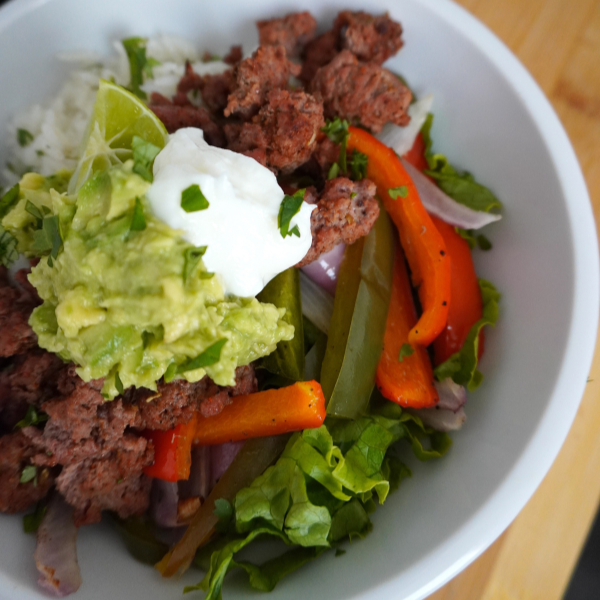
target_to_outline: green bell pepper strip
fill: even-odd
[[[294,326],[294,339],[280,342],[274,352],[258,361],[257,368],[269,372],[273,377],[266,377],[266,387],[280,387],[304,380],[305,358],[302,306],[301,300],[299,271],[292,267],[281,273],[268,283],[256,298],[261,302],[274,304],[278,308],[285,308],[286,312],[282,320]]]
[[[392,224],[386,212],[382,211],[369,235],[347,248],[340,268],[327,346],[321,372],[321,384],[327,403],[327,414],[353,420],[366,412],[374,384],[376,371],[382,350],[386,319],[390,300],[394,249],[394,236]]]

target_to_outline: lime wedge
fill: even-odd
[[[121,164],[132,156],[131,147],[132,139],[136,135],[160,148],[165,146],[168,134],[163,124],[149,108],[137,97],[122,87],[105,80],[101,80],[99,86],[90,123],[83,141],[81,157],[69,183],[69,193],[73,194],[96,172],[115,164]]]

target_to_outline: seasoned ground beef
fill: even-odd
[[[250,58],[243,60],[236,66],[234,75],[235,83],[228,98],[228,103],[224,112],[225,117],[235,115],[247,120],[255,115],[265,102],[269,90],[287,87],[290,75],[299,75],[300,67],[289,61],[284,46],[264,46],[257,49]]]
[[[21,289],[10,284],[7,269],[0,265],[0,357],[7,357],[23,353],[37,345],[37,337],[29,325],[28,320],[31,313],[36,304],[33,300],[28,290]]]
[[[292,171],[309,159],[316,145],[317,134],[324,124],[323,105],[312,96],[302,91],[289,91],[276,89],[268,92],[267,101],[250,123],[225,125],[225,130],[229,148],[238,152],[265,150],[266,164],[271,169],[285,173]]]
[[[46,496],[55,481],[50,469],[43,467],[37,469],[36,478],[24,483],[20,483],[24,467],[32,464],[31,459],[36,451],[31,447],[28,438],[20,431],[0,437],[0,512],[13,513],[25,510]]]
[[[338,35],[332,30],[319,36],[311,42],[307,44],[304,54],[304,59],[299,77],[306,85],[311,82],[319,68],[329,63],[338,53]]]
[[[314,38],[317,25],[315,18],[308,12],[300,12],[298,13],[292,13],[280,18],[258,21],[257,26],[259,34],[259,42],[261,46],[271,46],[280,45],[285,48],[288,56],[293,57],[300,56],[306,44]]]
[[[337,36],[339,48],[351,51],[360,61],[381,64],[390,57],[396,54],[403,45],[401,24],[389,18],[388,14],[374,16],[362,11],[357,12],[343,11],[338,14],[333,29]]]
[[[149,107],[163,123],[169,133],[173,133],[179,129],[187,127],[195,127],[203,130],[205,140],[210,144],[214,146],[221,147],[225,146],[225,138],[221,129],[212,119],[207,109],[189,104],[179,105],[174,103],[157,93],[153,93]]]
[[[336,245],[342,242],[350,244],[368,233],[379,215],[379,206],[375,198],[376,188],[375,184],[369,180],[354,182],[344,177],[340,177],[327,182],[318,202],[317,209],[311,214],[311,226],[313,238],[312,246],[306,256],[295,266],[300,267],[312,262],[322,254],[328,252]]]
[[[377,133],[381,130],[385,123],[392,122],[400,126],[408,124],[410,119],[407,113],[411,98],[411,93],[395,75],[375,63],[360,63],[349,50],[344,50],[327,65],[319,69],[311,83],[310,90],[316,94],[320,94],[324,102],[325,116],[329,118],[337,116],[362,125]]]
[[[223,62],[230,65],[234,65],[241,61],[243,56],[242,51],[242,47],[239,45],[235,45],[230,48],[229,53],[223,57]]]
[[[14,357],[9,366],[0,372],[0,430],[12,430],[17,422],[24,418],[29,404],[39,406],[56,392],[56,375],[63,366],[63,362],[55,355],[39,349],[32,349],[28,353]]]
[[[234,84],[233,71],[229,70],[223,73],[212,75],[206,75],[201,78],[200,89],[202,98],[208,109],[217,115],[222,116],[224,110],[227,105],[229,95],[233,88]]]

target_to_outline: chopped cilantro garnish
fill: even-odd
[[[21,473],[20,479],[20,483],[27,483],[33,481],[35,487],[37,484],[37,467],[34,465],[29,465],[24,467]]]
[[[229,339],[225,338],[219,340],[210,346],[203,352],[195,358],[185,362],[178,367],[177,372],[181,373],[213,365],[219,362],[222,349]]]
[[[33,405],[29,405],[25,416],[23,419],[16,423],[14,429],[19,429],[30,426],[37,425],[44,422],[48,420],[48,415],[42,412],[38,413],[36,409]]]
[[[18,243],[17,239],[15,238],[0,225],[0,264],[8,268],[9,268],[18,257],[17,247]]]
[[[43,518],[47,511],[47,506],[39,502],[36,507],[34,512],[23,516],[23,529],[25,533],[36,533],[41,523]]]
[[[349,124],[347,120],[341,120],[338,116],[334,120],[326,122],[326,125],[321,129],[333,143],[340,145],[339,158],[339,167],[343,172],[347,171],[346,149],[349,132]]]
[[[408,194],[408,190],[407,186],[399,186],[401,187],[392,188],[388,189],[388,193],[390,197],[394,200],[395,200],[400,197],[401,198],[406,198]]]
[[[348,162],[350,169],[350,174],[352,180],[359,181],[367,177],[366,176],[368,163],[368,157],[367,155],[356,150],[353,150],[348,160]]]
[[[119,374],[118,370],[115,374],[115,386],[118,392],[122,395],[124,392],[124,387],[119,375]]]
[[[408,343],[404,343],[400,349],[399,356],[398,358],[399,362],[403,362],[403,359],[410,356],[414,353],[414,348]]]
[[[141,231],[145,230],[147,226],[145,217],[144,215],[143,206],[139,197],[136,197],[134,210],[130,227],[130,231]]]
[[[196,268],[200,260],[207,250],[207,246],[203,246],[201,247],[192,247],[185,250],[184,255],[184,261],[183,278],[186,282],[188,278]]]
[[[146,56],[146,39],[137,37],[127,38],[121,41],[127,54],[130,68],[130,83],[129,88],[135,95],[144,100],[147,98],[147,94],[140,87],[143,83],[144,79],[144,75],[151,78],[153,77],[153,67],[159,65],[161,62]]]
[[[138,136],[133,136],[132,143],[132,150],[134,162],[133,171],[149,182],[153,182],[153,176],[151,168],[155,158],[160,151],[160,148]]]
[[[29,145],[33,141],[34,137],[27,129],[17,128],[17,139],[18,143],[21,147],[25,147]]]
[[[492,248],[492,244],[488,238],[484,235],[480,234],[476,236],[474,230],[466,230],[455,226],[455,230],[468,244],[470,249],[473,250],[477,245],[482,251],[487,251]]]
[[[41,256],[49,253],[51,258],[47,263],[52,266],[52,259],[56,259],[63,244],[58,217],[59,216],[46,216],[43,219],[41,228],[34,232],[33,236],[34,240],[32,245],[32,249]]]
[[[44,217],[50,215],[51,211],[47,207],[42,205],[41,209],[37,206],[28,200],[26,203],[25,208],[26,212],[28,213],[36,219],[36,229],[41,229],[43,226],[43,221]]]
[[[300,234],[297,224],[290,230],[290,224],[292,219],[300,210],[305,194],[305,189],[300,189],[291,196],[286,194],[281,203],[278,218],[278,226],[282,237],[284,238],[293,234],[300,238]]]
[[[331,166],[328,172],[328,177],[327,175],[328,180],[334,179],[338,177],[340,172],[340,168],[338,163],[334,162]]]
[[[198,184],[194,184],[183,190],[181,197],[181,208],[188,213],[195,212],[207,209],[210,206],[208,201],[202,192]]]
[[[13,207],[18,201],[20,192],[20,187],[18,183],[12,187],[4,194],[0,200],[0,219],[2,219]]]
[[[481,250],[486,251],[491,250],[492,248],[492,244],[488,238],[485,235],[481,234],[477,236],[477,242]]]

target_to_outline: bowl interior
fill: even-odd
[[[565,134],[541,93],[507,50],[488,32],[461,9],[445,1],[417,0],[326,1],[306,0],[301,4],[327,25],[340,8],[387,10],[404,25],[405,46],[388,67],[404,75],[417,93],[434,93],[434,147],[494,190],[505,206],[504,219],[486,230],[494,251],[477,253],[478,275],[491,280],[503,294],[498,327],[486,333],[486,351],[480,367],[486,379],[467,404],[468,424],[454,436],[454,446],[446,459],[430,464],[411,464],[414,475],[373,515],[374,531],[338,559],[331,552],[287,579],[274,591],[272,598],[304,598],[310,595],[334,599],[368,597],[422,598],[460,570],[488,546],[513,519],[539,484],[561,445],[581,397],[593,351],[598,303],[597,250],[591,210],[582,177]],[[10,3],[0,11],[0,77],[2,84],[0,127],[23,104],[38,102],[56,91],[69,69],[56,58],[57,52],[88,48],[108,53],[111,40],[161,31],[185,35],[203,49],[222,52],[235,42],[251,49],[257,42],[253,21],[299,9],[297,3],[285,0],[199,2],[177,0],[167,3],[150,0],[82,2],[75,0],[25,0]],[[84,584],[76,597],[85,600],[108,597],[149,598],[179,598],[184,581],[164,582],[153,570],[133,562],[110,527],[94,526],[80,531],[78,546]],[[22,534],[19,517],[0,517],[0,598],[24,599],[42,597],[36,586],[32,536]],[[235,576],[226,586],[226,598],[251,595]],[[200,573],[186,575],[185,582],[198,581]]]

